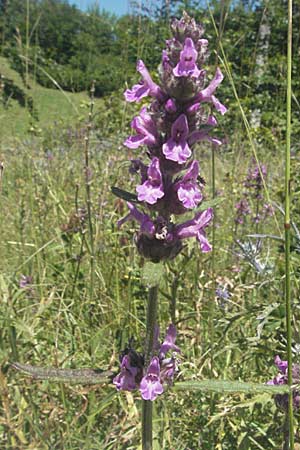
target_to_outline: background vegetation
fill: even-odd
[[[129,152],[122,146],[135,106],[124,104],[122,91],[136,79],[135,62],[141,56],[152,72],[156,69],[168,30],[168,20],[173,15],[179,16],[184,8],[205,26],[212,51],[209,63],[216,64],[217,56],[213,49],[220,49],[214,23],[219,33],[238,98],[234,94],[228,73],[218,95],[230,110],[220,121],[224,144],[216,156],[216,186],[220,204],[216,207],[215,254],[202,255],[191,241],[177,261],[165,266],[160,287],[160,321],[163,328],[168,326],[170,299],[177,297],[178,342],[182,350],[179,380],[212,378],[264,382],[277,374],[272,362],[277,353],[285,360],[285,317],[283,297],[284,260],[283,245],[283,153],[285,132],[286,2],[282,0],[217,2],[210,3],[212,17],[206,4],[194,1],[173,1],[131,7],[132,14],[118,18],[93,8],[85,13],[60,0],[0,0],[1,74],[0,137],[1,186],[0,303],[0,388],[1,396],[0,447],[4,449],[137,449],[139,444],[140,402],[134,393],[117,393],[113,387],[83,387],[31,381],[8,369],[8,362],[14,360],[44,366],[117,368],[119,352],[132,336],[142,346],[146,289],[143,273],[144,262],[137,254],[133,244],[134,225],[117,230],[116,222],[126,211],[124,204],[110,193],[110,185],[133,190],[134,182],[127,173]],[[183,450],[279,449],[282,443],[284,413],[278,409],[270,395],[185,393],[171,389],[155,403],[155,431],[157,448]],[[294,26],[292,158],[292,237],[294,346],[295,362],[299,357],[299,180],[299,3],[294,5]],[[89,182],[92,196],[92,235],[87,222],[86,173],[84,159],[85,139],[88,133],[89,89],[95,79],[95,103],[92,115]],[[253,161],[253,147],[267,169],[266,186],[258,203],[243,184]],[[196,151],[207,186],[207,201],[211,198],[211,147],[201,143]],[[253,212],[241,224],[237,222],[236,205],[246,194]],[[250,122],[252,142],[247,136],[239,102]],[[274,215],[263,217],[265,204],[273,205]],[[258,209],[264,219],[257,223],[254,219]],[[219,64],[224,72],[224,58],[220,50]],[[91,278],[91,258],[94,262],[95,278]]]

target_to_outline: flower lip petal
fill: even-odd
[[[176,66],[173,70],[173,74],[177,77],[191,77],[198,78],[200,74],[200,70],[198,68],[196,64],[197,56],[198,58],[198,53],[195,48],[192,38],[186,38],[185,43],[183,49],[180,53],[180,60]]]
[[[163,387],[160,380],[160,363],[158,357],[153,357],[147,370],[146,375],[142,379],[140,385],[140,391],[143,399],[146,400],[151,400],[151,401],[155,400],[157,396],[163,393]]]

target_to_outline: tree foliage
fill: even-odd
[[[157,2],[151,10],[139,2],[131,2],[131,14],[117,17],[99,9],[96,5],[84,13],[64,0],[0,0],[0,18],[1,50],[4,55],[9,56],[14,67],[24,76],[24,61],[29,59],[29,69],[36,78],[38,82],[47,87],[53,87],[53,79],[64,89],[72,91],[88,90],[92,79],[96,81],[96,96],[102,96],[123,88],[126,81],[131,82],[131,78],[136,79],[135,70],[136,60],[142,58],[151,71],[160,63],[160,55],[163,39],[169,37],[169,21],[172,16],[180,16],[184,8],[205,26],[205,36],[210,40],[211,48],[217,48],[217,36],[207,6],[206,2],[191,0],[173,0]],[[213,0],[210,7],[228,59],[237,91],[245,107],[250,111],[258,110],[262,112],[261,121],[269,127],[274,119],[274,110],[282,109],[285,99],[286,43],[287,23],[287,0],[234,0],[230,2],[220,2]],[[293,74],[299,73],[299,61],[297,57],[299,42],[299,4],[294,4],[294,51]],[[261,26],[264,20],[269,28],[270,34],[264,49],[264,63],[258,80],[257,67],[261,50]],[[294,80],[294,98],[299,97],[300,83],[295,75]],[[223,88],[222,94],[233,100],[229,83]],[[298,121],[300,107],[295,100],[296,117]],[[217,61],[217,54],[212,54],[211,59]],[[277,121],[283,121],[283,117],[276,117]]]

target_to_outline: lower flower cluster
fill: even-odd
[[[280,372],[272,379],[267,382],[268,385],[283,385],[288,384],[288,361],[282,361],[278,355],[275,358],[275,364]],[[275,396],[275,401],[278,407],[286,411],[287,411],[288,407],[288,394],[279,394]],[[292,364],[292,374],[293,384],[299,384],[300,378],[300,366],[296,364]],[[293,406],[295,410],[299,410],[300,406],[300,392],[297,390],[293,392]]]
[[[131,348],[126,349],[121,355],[120,359],[121,365],[121,372],[114,378],[113,382],[118,390],[132,391],[138,389],[143,399],[152,401],[156,399],[158,395],[162,394],[164,390],[164,384],[170,385],[173,381],[175,373],[178,369],[175,354],[181,351],[175,344],[176,336],[176,328],[172,323],[168,328],[165,338],[161,346],[158,341],[159,330],[157,326],[154,347],[155,356],[153,356],[147,368],[145,366],[144,357]],[[171,356],[166,355],[171,352]]]

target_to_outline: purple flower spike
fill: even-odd
[[[162,150],[166,158],[179,164],[184,164],[191,155],[192,154],[191,150],[188,145],[187,140],[188,135],[189,131],[187,117],[183,114],[181,114],[172,125],[171,134],[171,138],[163,145]]]
[[[173,20],[171,27],[173,37],[167,40],[158,73],[159,77],[159,85],[153,81],[143,61],[138,60],[137,69],[143,79],[130,90],[125,91],[125,98],[130,102],[138,102],[146,96],[152,97],[148,103],[132,121],[131,126],[134,130],[133,135],[128,137],[124,144],[132,150],[144,145],[147,162],[143,159],[133,161],[130,172],[139,175],[137,190],[137,201],[142,202],[142,207],[150,210],[149,216],[131,204],[127,204],[130,210],[128,215],[119,221],[119,225],[129,220],[135,220],[141,224],[135,235],[135,243],[140,254],[155,263],[174,258],[183,250],[183,239],[195,236],[203,253],[210,251],[211,247],[206,237],[205,230],[212,217],[212,209],[196,214],[195,219],[179,224],[174,216],[179,216],[199,206],[203,200],[204,183],[199,182],[199,163],[193,160],[193,145],[200,141],[207,141],[219,146],[224,142],[212,135],[212,129],[218,125],[217,118],[207,110],[207,103],[223,115],[227,109],[214,95],[223,78],[221,70],[217,68],[209,83],[205,74],[210,69],[206,68],[208,40],[203,38],[204,28],[184,12],[181,20]]]
[[[208,226],[213,217],[213,212],[212,207],[202,212],[197,213],[194,219],[188,221],[184,223],[177,226],[176,227],[175,231],[178,238],[181,239],[192,237],[196,237],[200,245],[201,250],[205,253],[211,251],[211,246],[207,240],[204,228]]]
[[[133,86],[131,90],[127,89],[124,94],[126,101],[131,102],[138,102],[144,97],[149,95],[154,97],[161,98],[163,95],[161,90],[159,86],[155,83],[153,81],[145,65],[141,59],[137,63],[137,70],[142,76],[143,80],[138,84]]]
[[[147,203],[152,205],[156,203],[158,199],[162,198],[164,195],[163,185],[162,180],[162,176],[159,164],[159,158],[153,158],[147,172],[148,178],[142,185],[138,185],[136,189],[138,196],[138,201],[146,201]]]
[[[131,127],[138,133],[134,136],[130,136],[123,142],[128,148],[135,149],[142,145],[147,145],[152,146],[156,144],[158,139],[158,134],[156,130],[155,125],[151,117],[147,112],[146,106],[140,111],[140,115],[135,117],[134,118],[131,123]]]
[[[148,368],[146,376],[143,377],[140,384],[140,391],[143,399],[152,401],[156,399],[158,395],[163,394],[163,387],[160,380],[160,366],[158,357],[153,357]]]
[[[135,378],[138,372],[138,368],[136,367],[131,366],[130,361],[129,355],[125,355],[122,360],[121,367],[121,372],[114,378],[113,382],[116,386],[118,390],[122,390],[131,391],[135,389],[136,387],[136,383]]]
[[[194,160],[191,165],[189,169],[184,176],[181,181],[176,183],[175,188],[177,191],[177,195],[179,200],[183,205],[186,209],[192,209],[196,207],[201,201],[203,197],[199,189],[197,182],[197,178],[199,174],[199,166],[198,161]]]
[[[175,345],[176,335],[176,328],[174,324],[170,324],[167,330],[167,333],[163,343],[160,348],[160,350],[159,354],[161,358],[164,358],[167,352],[171,350],[171,351],[176,352],[180,352],[180,351],[179,347]]]
[[[198,58],[198,53],[195,48],[192,38],[186,38],[183,50],[180,53],[180,59],[178,64],[173,70],[173,74],[177,77],[191,77],[198,78],[200,74],[200,70],[198,68],[196,64],[197,56]]]

